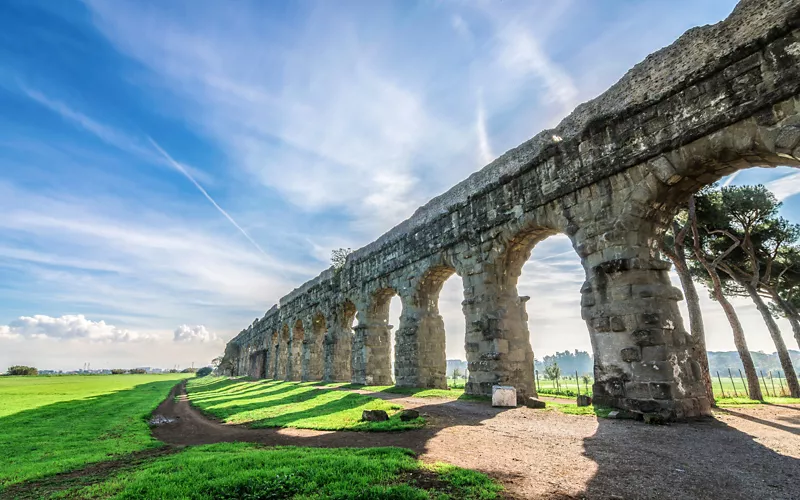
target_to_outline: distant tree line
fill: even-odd
[[[541,360],[535,360],[534,367],[540,374],[545,374],[547,367],[557,364],[562,374],[573,376],[577,372],[580,376],[593,373],[593,358],[589,352],[577,350],[571,351],[558,352],[553,355],[546,356]]]
[[[33,376],[38,375],[38,369],[34,367],[18,365],[8,367],[7,371],[7,375],[14,376]]]

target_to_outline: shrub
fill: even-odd
[[[12,366],[8,368],[7,373],[8,375],[27,376],[33,376],[38,375],[38,369],[34,367],[25,366],[19,365],[15,365],[17,366]]]
[[[171,369],[170,368],[169,373],[178,373],[178,370],[176,369]]]
[[[181,369],[181,373],[196,373],[198,370],[195,368],[189,367],[191,368],[186,368],[182,370]]]
[[[125,372],[125,370],[123,369],[111,369],[111,374],[124,374]]]
[[[133,369],[129,369],[128,373],[133,374],[146,374],[146,370],[143,368],[137,368]]]
[[[197,370],[196,375],[198,377],[202,377],[210,375],[213,371],[213,367],[207,366],[201,368]]]

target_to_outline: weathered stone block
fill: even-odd
[[[639,347],[628,347],[630,348],[625,348],[621,350],[620,354],[623,361],[628,362],[633,362],[641,360],[641,353]]]
[[[579,407],[583,407],[590,406],[592,403],[592,399],[590,396],[586,395],[578,395],[577,398],[577,406]]]
[[[673,384],[669,383],[659,383],[650,383],[650,390],[651,394],[654,399],[659,399],[663,400],[672,398]]]
[[[544,409],[547,403],[537,398],[532,397],[528,397],[525,401],[525,405],[530,408],[535,409]]]
[[[420,415],[418,411],[410,409],[407,409],[400,412],[399,416],[400,420],[405,422],[417,419]]]
[[[492,406],[497,407],[517,407],[517,392],[515,388],[511,386],[500,386],[496,385],[492,387]]]
[[[663,333],[660,329],[651,328],[647,329],[637,329],[632,334],[635,343],[640,346],[644,346],[663,345],[665,342]]]
[[[380,422],[389,420],[388,414],[383,410],[364,410],[362,413],[362,421],[376,422]]]
[[[624,331],[627,329],[623,318],[619,316],[615,316],[610,319],[611,330],[615,332],[619,332]]]

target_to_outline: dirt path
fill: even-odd
[[[258,442],[263,444],[332,447],[398,446],[413,449],[425,462],[441,461],[485,472],[503,483],[511,494],[520,498],[601,498],[800,499],[800,406],[761,405],[751,408],[738,408],[717,412],[717,418],[702,422],[664,426],[651,426],[638,422],[566,415],[557,412],[519,408],[507,410],[493,408],[485,403],[409,397],[383,393],[369,393],[427,414],[428,424],[424,429],[395,433],[331,432],[291,429],[254,429],[212,421],[190,406],[182,386],[178,386],[156,412],[177,421],[154,429],[155,437],[174,446],[236,441]]]

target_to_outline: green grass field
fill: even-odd
[[[367,499],[495,499],[502,488],[483,474],[442,464],[429,465],[418,462],[410,451],[393,448],[353,449],[271,448],[245,443],[223,444],[176,449],[169,448],[151,437],[146,418],[184,375],[123,375],[113,376],[0,377],[0,448],[4,452],[0,465],[0,498],[185,499]],[[314,389],[305,384],[218,379],[191,379],[192,394],[209,406],[217,405],[245,419],[258,413],[254,407],[242,412],[242,406],[253,405],[281,411],[269,417],[285,424],[305,422],[312,426],[358,428],[351,421],[351,412],[386,403],[367,396],[342,391]],[[157,451],[135,459],[130,453],[143,450]],[[88,464],[98,465],[82,472],[78,469]],[[264,424],[265,418],[256,418],[254,422]],[[61,472],[72,472],[67,476],[55,476]],[[398,429],[396,421],[387,427]],[[422,425],[421,420],[407,425]]]
[[[398,500],[457,499],[495,499],[501,488],[482,474],[445,465],[427,466],[416,460],[410,452],[396,448],[379,448],[365,449],[263,448],[246,442],[195,447],[181,453],[160,458],[133,471],[128,471],[94,485],[67,490],[61,493],[60,498],[123,499],[189,499],[193,500],[258,499],[394,499]]]
[[[366,395],[341,390],[318,388],[316,382],[252,381],[211,377],[191,380],[186,387],[191,403],[206,413],[227,423],[249,424],[253,427],[291,427],[324,430],[391,431],[418,428],[424,425],[424,420],[420,418],[406,422],[401,421],[398,414],[402,406]],[[384,409],[391,418],[384,422],[361,422],[362,410]]]
[[[181,374],[158,375],[65,376],[61,377],[0,377],[0,449],[3,457],[0,461],[0,487],[73,469],[86,464],[106,460],[136,451],[162,445],[151,436],[146,418],[167,395],[176,382],[187,376]]]

